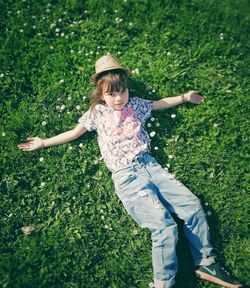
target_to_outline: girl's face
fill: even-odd
[[[104,88],[103,91],[101,98],[108,106],[116,110],[122,110],[127,103],[129,98],[129,93],[127,88],[118,92],[114,91],[106,91],[106,93]]]

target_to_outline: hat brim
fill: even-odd
[[[104,72],[112,70],[122,70],[126,72],[129,77],[130,73],[130,70],[128,68],[124,67],[119,67],[115,68],[110,68],[100,71],[102,72],[95,73],[89,78],[94,82],[96,82],[96,79],[98,75]]]

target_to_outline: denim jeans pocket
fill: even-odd
[[[127,188],[129,184],[130,184],[136,179],[136,175],[131,171],[127,171],[125,172],[119,173],[114,176],[113,177],[114,184],[117,191],[121,191]]]

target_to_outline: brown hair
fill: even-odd
[[[92,93],[91,104],[90,109],[92,109],[98,104],[104,103],[104,102],[101,98],[102,95],[106,92],[118,92],[124,90],[129,87],[128,86],[128,75],[125,71],[117,69],[113,70],[111,70],[100,73],[97,77],[96,80],[97,83],[95,88]]]

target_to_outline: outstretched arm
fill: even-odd
[[[67,142],[69,142],[76,139],[86,132],[87,130],[82,124],[78,124],[74,129],[68,131],[55,136],[47,139],[42,139],[38,137],[31,137],[27,139],[28,141],[24,143],[21,143],[17,146],[24,151],[34,151],[43,148],[55,145],[63,144]]]
[[[204,98],[196,93],[199,93],[196,91],[190,91],[186,93],[179,96],[169,97],[164,98],[156,101],[154,101],[152,110],[157,110],[169,108],[183,103],[188,102],[196,104],[199,104],[203,102],[204,100]]]

